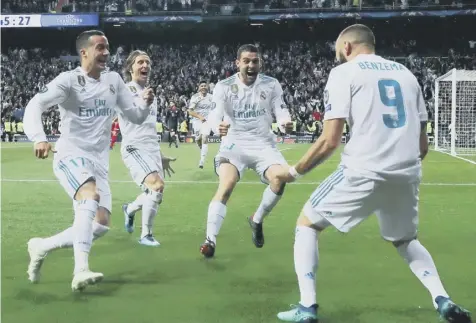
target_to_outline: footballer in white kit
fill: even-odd
[[[212,95],[208,93],[209,87],[206,82],[200,82],[199,85],[198,93],[194,94],[191,99],[188,112],[191,117],[192,115],[192,123],[193,129],[195,133],[197,143],[201,151],[201,157],[199,163],[199,168],[203,168],[208,150],[208,138],[210,134],[211,130],[208,124],[207,119],[212,106]]]
[[[268,215],[280,199],[284,191],[285,183],[275,176],[287,168],[287,162],[276,147],[275,138],[271,131],[271,127],[274,116],[278,122],[288,133],[292,131],[293,125],[287,108],[283,101],[283,92],[280,84],[276,79],[259,73],[261,64],[257,47],[253,45],[244,45],[239,48],[236,62],[239,72],[228,78],[217,83],[214,89],[212,108],[208,122],[214,132],[223,136],[219,151],[215,159],[215,170],[219,178],[220,183],[215,195],[209,205],[206,238],[199,251],[207,258],[213,257],[216,247],[216,238],[226,215],[226,204],[231,195],[236,184],[243,175],[246,168],[254,169],[263,182],[268,185],[264,191],[261,202],[254,215],[247,219],[252,230],[252,241],[258,249],[264,246],[264,238],[262,224],[264,216]]]
[[[123,137],[121,145],[121,152],[122,158],[134,181],[144,191],[133,202],[124,204],[122,208],[125,216],[125,230],[131,234],[134,230],[134,221],[136,212],[142,209],[142,230],[139,243],[148,246],[159,246],[160,244],[154,237],[152,231],[154,219],[156,217],[159,206],[162,201],[164,186],[164,165],[167,172],[173,171],[169,164],[172,159],[162,156],[156,131],[157,113],[157,103],[156,98],[151,107],[149,115],[143,123],[138,125],[127,120],[121,113],[118,115],[120,127]],[[127,58],[124,69],[124,78],[128,81],[127,86],[136,100],[141,100],[141,95],[145,89],[151,69],[151,60],[147,53],[136,49]]]
[[[278,176],[284,181],[291,182],[312,169],[329,157],[340,144],[344,125],[347,120],[351,128],[351,136],[343,151],[341,162],[337,170],[319,185],[305,204],[298,219],[295,233],[294,260],[301,296],[299,304],[292,309],[278,314],[278,318],[284,321],[313,323],[318,322],[315,280],[318,263],[318,233],[329,226],[333,226],[344,234],[375,213],[378,219],[381,236],[395,246],[398,252],[408,263],[412,271],[432,295],[433,304],[442,318],[449,322],[470,323],[469,313],[451,301],[441,282],[431,255],[417,239],[418,217],[418,195],[421,176],[421,161],[429,151],[426,133],[427,112],[421,89],[415,76],[403,65],[375,55],[375,39],[372,31],[364,25],[352,25],[342,32],[336,42],[336,57],[342,64],[331,70],[324,94],[325,113],[323,133],[297,164]]]
[[[25,109],[24,122],[25,132],[30,140],[34,142],[35,153],[38,158],[47,158],[52,148],[48,142],[42,126],[41,116],[50,106],[58,105],[61,117],[60,137],[55,147],[53,165],[55,175],[67,193],[74,201],[75,218],[72,227],[49,238],[33,238],[28,243],[30,262],[28,270],[29,278],[32,282],[38,282],[41,266],[48,252],[58,248],[73,247],[75,264],[72,286],[73,291],[82,289],[101,280],[104,275],[89,271],[88,257],[93,239],[104,235],[109,229],[109,219],[112,208],[110,187],[108,183],[109,139],[111,125],[116,109],[132,122],[139,123],[143,122],[149,114],[149,106],[154,98],[151,92],[144,93],[144,99],[134,101],[133,97],[120,76],[115,72],[106,71],[106,65],[109,54],[109,42],[101,31],[92,30],[81,33],[76,40],[76,47],[81,60],[81,67],[60,74],[36,94]]]

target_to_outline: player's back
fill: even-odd
[[[341,87],[341,91],[351,91],[342,96],[350,95],[350,104],[349,123],[351,127],[351,138],[345,147],[342,156],[342,162],[345,166],[377,179],[396,180],[413,180],[419,177],[420,171],[420,149],[419,144],[421,121],[427,121],[427,114],[420,87],[416,78],[407,68],[400,64],[375,55],[359,55],[353,60],[336,68],[334,73],[342,73],[349,83]],[[326,103],[326,111],[333,108]]]
[[[132,145],[144,147],[145,146],[149,146],[155,150],[158,146],[158,138],[156,130],[157,114],[157,101],[154,99],[153,105],[147,118],[142,124],[138,125],[126,120],[122,114],[117,115],[122,135],[122,143],[121,148],[124,148],[128,145]],[[132,81],[126,84],[128,89],[129,89],[136,100],[141,100],[141,93],[145,90],[140,85]]]

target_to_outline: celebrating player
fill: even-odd
[[[285,127],[287,132],[291,132],[293,127],[288,110],[283,101],[282,96],[283,92],[280,84],[276,79],[259,73],[260,69],[260,60],[258,50],[254,45],[243,45],[238,50],[236,62],[239,72],[231,77],[219,82],[214,89],[213,96],[212,110],[209,116],[209,122],[214,132],[223,136],[219,152],[215,158],[215,169],[219,179],[219,186],[212,200],[209,204],[206,237],[205,241],[201,246],[200,251],[206,258],[214,256],[216,245],[216,239],[226,214],[226,204],[231,195],[236,184],[242,176],[246,168],[254,169],[258,174],[263,182],[269,184],[264,191],[261,202],[254,215],[248,218],[252,231],[252,239],[257,249],[264,246],[264,238],[262,225],[263,219],[275,206],[283,195],[285,183],[276,176],[287,169],[287,163],[281,153],[277,150],[271,128],[274,113],[281,127]]]
[[[61,136],[57,143],[53,163],[55,175],[69,196],[74,200],[75,216],[72,227],[54,236],[45,239],[33,238],[28,243],[30,262],[28,270],[29,278],[32,282],[38,282],[41,266],[48,252],[58,248],[74,246],[74,277],[72,283],[72,291],[84,289],[87,285],[94,284],[103,279],[103,274],[90,271],[88,257],[93,238],[97,238],[107,233],[112,206],[110,189],[108,181],[109,136],[115,108],[132,122],[139,123],[143,122],[149,114],[149,106],[154,98],[152,91],[143,92],[143,100],[135,100],[118,73],[105,71],[108,58],[110,53],[108,40],[101,31],[93,30],[81,33],[76,40],[76,48],[81,60],[81,67],[62,73],[37,93],[26,107],[24,118],[24,130],[29,139],[34,142],[35,156],[42,159],[47,158],[52,148],[48,142],[44,133],[41,118],[42,113],[52,106],[59,105],[61,120]]]
[[[208,150],[208,137],[210,134],[210,127],[208,126],[207,119],[212,103],[212,95],[208,93],[208,84],[205,82],[200,82],[198,92],[191,97],[188,113],[193,117],[192,124],[194,130],[196,135],[196,140],[199,147],[201,151],[201,155],[199,163],[199,168],[203,168]]]
[[[174,172],[169,164],[172,159],[162,156],[155,127],[157,118],[157,103],[155,99],[146,121],[140,125],[136,125],[125,119],[123,115],[119,113],[119,121],[123,136],[121,151],[123,160],[133,179],[142,189],[143,193],[138,196],[134,202],[122,205],[125,218],[125,227],[127,232],[132,233],[134,229],[134,220],[136,212],[142,209],[142,231],[139,243],[148,246],[157,246],[161,244],[152,236],[153,222],[162,199],[164,184],[164,166],[170,176],[170,171]],[[127,86],[137,100],[140,100],[141,93],[146,90],[146,86],[151,68],[151,60],[147,53],[139,50],[132,51],[126,61],[123,73],[125,80],[129,82]]]
[[[113,149],[115,144],[117,141],[120,130],[119,121],[118,123],[118,118],[115,118],[112,124],[111,129],[111,142],[110,147],[111,151]]]
[[[315,274],[318,264],[318,250],[317,239],[320,232],[331,225],[345,234],[375,212],[379,221],[381,234],[384,239],[392,243],[415,275],[430,292],[435,307],[445,321],[463,323],[470,322],[469,313],[451,301],[441,282],[431,255],[417,239],[419,185],[421,178],[421,162],[428,150],[426,131],[427,113],[420,87],[414,75],[401,64],[387,60],[375,54],[375,39],[371,30],[363,25],[352,25],[341,32],[336,43],[336,57],[342,64],[331,71],[324,94],[325,115],[323,133],[297,164],[276,176],[284,181],[289,182],[308,172],[328,158],[339,145],[346,119],[352,127],[352,135],[343,152],[341,163],[337,170],[323,182],[319,186],[306,203],[297,221],[294,249],[294,261],[301,297],[300,303],[289,311],[279,313],[278,318],[286,322],[318,322],[315,283]]]

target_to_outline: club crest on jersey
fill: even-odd
[[[109,87],[111,93],[114,94],[115,94],[115,90],[113,86],[114,85],[110,85],[110,89]]]
[[[137,89],[133,86],[130,86],[129,88],[132,93],[136,94],[137,93]]]
[[[266,94],[263,90],[260,94],[260,98],[263,100],[266,100]]]
[[[79,77],[77,77],[79,85],[83,87],[87,84],[86,83],[84,76],[80,75],[77,76]]]
[[[231,91],[233,94],[237,94],[238,92],[238,86],[236,84],[232,84],[231,87]]]
[[[327,89],[324,91],[324,105],[327,105],[329,100],[329,93]]]

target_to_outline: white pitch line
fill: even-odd
[[[27,183],[36,182],[53,183],[58,181],[54,179],[1,179],[2,182]],[[476,183],[430,183],[421,183],[421,185],[426,186],[456,186],[471,187],[476,186]],[[218,181],[200,181],[172,180],[170,181],[166,181],[166,184],[214,184],[218,184]],[[264,185],[263,183],[256,181],[240,181],[239,184],[254,185]],[[293,185],[317,185],[322,182],[297,182],[295,183],[290,183]],[[110,183],[129,183],[133,184],[133,181],[125,180],[111,180]]]

